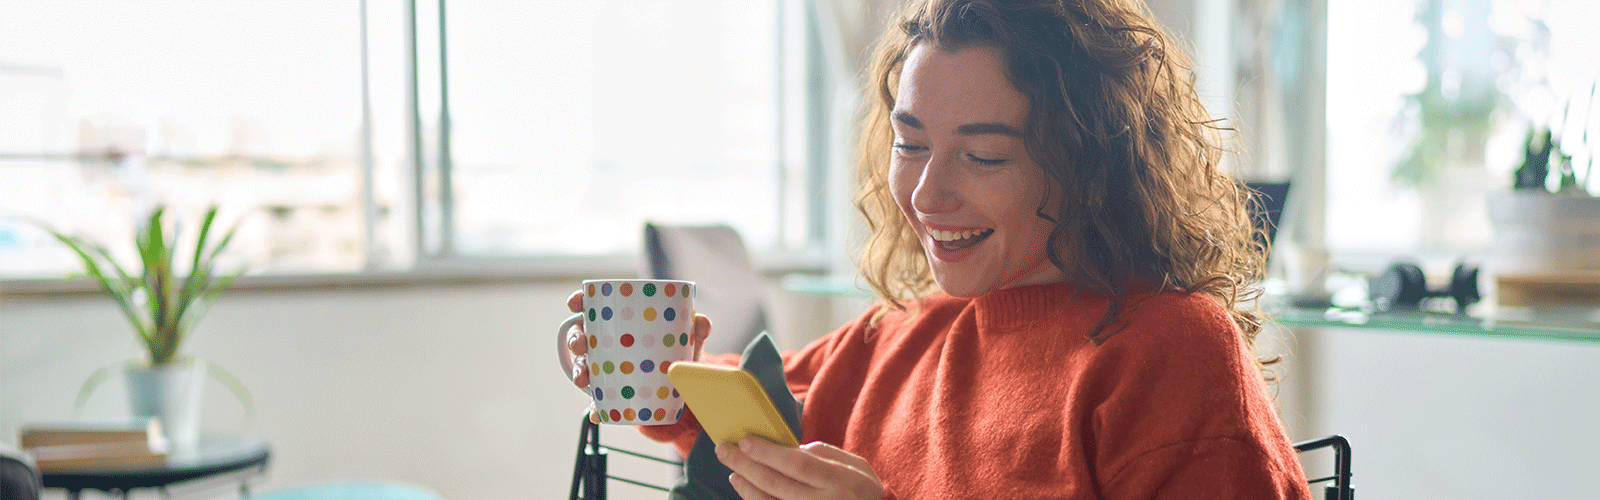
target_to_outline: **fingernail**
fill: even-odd
[[[715,446],[715,452],[718,458],[722,460],[726,460],[731,452],[730,445],[725,443]]]

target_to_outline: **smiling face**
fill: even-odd
[[[1060,200],[1047,201],[1049,181],[1026,149],[1022,134],[1028,118],[1028,100],[1007,80],[998,51],[978,45],[949,53],[924,43],[912,48],[904,64],[891,119],[895,134],[894,150],[890,165],[890,190],[902,212],[917,235],[940,289],[955,297],[975,297],[1001,288],[1064,281],[1065,275],[1048,260],[1046,249],[1053,223],[1035,215],[1043,205],[1045,213],[1054,213]]]

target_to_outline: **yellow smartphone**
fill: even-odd
[[[715,444],[736,443],[748,435],[758,435],[782,446],[797,447],[798,441],[779,412],[753,375],[737,367],[684,361],[672,363],[668,371],[669,379],[687,404],[694,412],[707,435]]]

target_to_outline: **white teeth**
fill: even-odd
[[[947,231],[929,229],[929,233],[936,241],[954,241],[967,239],[983,232],[984,230]]]

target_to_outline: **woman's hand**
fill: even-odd
[[[782,447],[764,439],[752,436],[733,444],[717,445],[716,452],[719,460],[733,471],[729,481],[741,497],[748,500],[761,499],[817,499],[832,500],[865,499],[876,500],[882,498],[884,493],[882,484],[865,459],[826,443],[814,442],[795,448]]]
[[[578,321],[567,331],[566,344],[573,371],[571,375],[574,383],[580,389],[588,389],[590,377],[586,353],[589,346],[584,335],[584,322]],[[693,319],[693,330],[691,336],[691,341],[693,348],[693,360],[700,360],[705,339],[709,336],[711,329],[711,321],[705,316],[697,313]],[[582,312],[584,293],[581,289],[570,295],[568,301],[569,310],[575,313]],[[594,409],[591,401],[590,418],[592,422],[599,423],[599,415]]]

